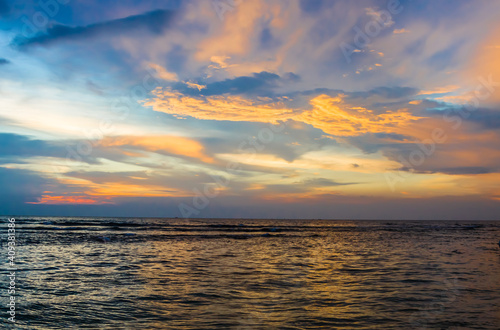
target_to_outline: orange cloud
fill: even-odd
[[[101,141],[101,145],[105,147],[112,147],[125,146],[127,145],[140,147],[153,152],[160,152],[162,151],[171,154],[193,158],[196,158],[207,163],[214,163],[213,159],[204,153],[204,146],[198,141],[184,137],[167,135],[160,136],[128,136],[106,137]]]
[[[306,111],[294,119],[302,121],[322,130],[326,133],[337,136],[354,136],[366,133],[390,133],[399,132],[402,127],[406,126],[412,121],[419,119],[406,110],[401,110],[397,112],[390,112],[377,115],[370,110],[360,107],[349,107],[342,102],[342,97],[332,97],[325,95],[320,95],[311,100],[312,110]]]
[[[419,92],[418,95],[423,95],[442,94],[449,93],[454,91],[458,89],[461,86],[453,85],[448,85],[450,86],[445,86],[436,88],[432,90],[424,90]]]
[[[177,81],[178,79],[177,75],[174,73],[169,72],[164,68],[161,66],[154,63],[148,63],[149,67],[155,70],[156,74],[157,77],[164,80],[171,81]]]
[[[266,98],[259,98],[255,101],[247,100],[240,96],[214,96],[202,98],[197,98],[183,95],[180,93],[167,90],[156,90],[153,92],[156,97],[152,100],[145,103],[146,106],[152,106],[155,111],[171,114],[179,118],[190,116],[198,119],[211,120],[243,121],[258,122],[275,122],[293,117],[294,111],[285,107],[282,102],[271,102]]]
[[[406,29],[402,28],[401,29],[397,29],[393,30],[394,35],[395,34],[398,34],[409,33],[410,31]]]
[[[229,10],[225,11],[224,15],[223,26],[213,33],[211,37],[206,39],[197,46],[198,51],[195,55],[195,58],[200,61],[205,61],[217,56],[221,58],[229,55],[243,54],[247,53],[250,48],[253,37],[258,34],[257,24],[263,17],[268,18],[269,14],[280,10],[279,5],[272,6],[261,0],[254,0],[252,1],[242,1]],[[216,14],[211,6],[208,9],[212,15]],[[219,19],[216,23],[220,24]]]
[[[497,29],[492,31],[486,39],[478,46],[469,66],[468,70],[465,71],[465,76],[470,82],[473,88],[481,86],[479,91],[481,95],[485,95],[489,92],[492,94],[486,98],[485,102],[500,102],[500,30],[500,26]]]
[[[326,133],[337,136],[354,136],[370,132],[374,133],[381,132],[398,132],[412,121],[419,118],[412,115],[405,109],[395,112],[390,112],[378,115],[367,109],[360,107],[351,107],[343,102],[343,96],[332,97],[325,95],[321,95],[310,100],[311,109],[297,109],[287,108],[285,104],[286,99],[276,102],[266,98],[258,98],[255,102],[239,96],[220,96],[194,97],[186,96],[168,89],[164,90],[158,90],[154,92],[155,98],[144,104],[148,106],[152,106],[155,111],[171,114],[179,118],[190,116],[198,119],[213,120],[241,121],[275,123],[281,121],[292,120],[309,124],[322,130]]]
[[[453,129],[452,124],[436,121],[426,120],[419,125],[408,129],[408,133],[422,141],[427,140],[426,144],[432,135],[431,130],[433,127],[441,129],[446,133],[446,140],[443,145],[437,146],[431,157],[427,157],[423,166],[424,169],[432,169],[462,167],[473,167],[489,169],[495,169],[499,167],[500,161],[500,150],[498,150],[499,133],[494,131],[482,131],[478,129],[478,124],[465,123],[458,129]]]
[[[213,64],[209,66],[209,67],[217,69],[223,69],[229,67],[229,64],[226,63],[229,58],[230,60],[230,57],[228,56],[212,56],[210,59],[210,60]]]
[[[68,187],[78,192],[68,193],[58,193],[46,191],[39,197],[37,202],[32,202],[29,204],[80,204],[84,205],[99,204],[112,204],[114,199],[122,197],[186,197],[192,195],[192,193],[179,190],[174,188],[152,185],[140,185],[132,184],[125,182],[109,182],[98,184],[87,180],[79,179],[69,179],[63,178],[58,181]]]
[[[212,17],[211,23],[207,27],[211,34],[196,44],[196,51],[193,57],[196,61],[207,64],[210,71],[219,70],[231,76],[243,76],[256,72],[267,71],[278,72],[283,69],[285,59],[290,57],[295,52],[293,48],[299,40],[308,38],[308,32],[315,22],[302,20],[300,26],[294,23],[301,17],[299,3],[278,1],[274,2],[258,0],[250,1],[234,1],[234,5],[229,1],[220,1],[227,4],[223,6],[223,20],[221,20],[213,6],[200,6],[203,16]],[[267,25],[276,37],[286,41],[278,49],[266,50],[260,47],[261,24]],[[286,72],[295,71],[296,64],[293,60],[287,63]],[[310,51],[307,56],[315,56],[314,51]]]
[[[92,190],[85,192],[89,195],[99,197],[103,196],[122,197],[174,197],[185,196],[185,194],[179,191],[164,187],[159,186],[143,185],[137,185],[121,183],[106,183],[108,184],[95,185]]]
[[[87,205],[100,204],[107,204],[112,203],[107,198],[103,200],[102,198],[97,198],[89,196],[83,195],[49,195],[45,194],[39,197],[37,202],[28,202],[28,204],[48,204],[52,205],[73,204]]]
[[[194,89],[195,88],[201,91],[201,90],[206,88],[206,85],[203,85],[191,82],[187,81],[189,82],[186,82],[186,85],[189,86],[189,87]]]

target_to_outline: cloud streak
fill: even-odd
[[[146,30],[154,34],[162,34],[168,26],[174,16],[172,11],[166,10],[156,10],[143,14],[130,16],[123,18],[89,25],[72,27],[70,26],[58,24],[49,28],[44,32],[29,38],[18,36],[13,40],[13,45],[23,48],[34,46],[45,46],[60,42],[77,40],[95,37],[103,35],[121,35],[141,29]]]

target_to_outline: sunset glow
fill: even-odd
[[[0,181],[2,185],[2,214],[66,213],[68,205],[78,207],[78,215],[112,214],[181,217],[254,217],[431,219],[442,213],[451,219],[472,218],[497,219],[500,209],[500,25],[498,21],[500,2],[440,1],[436,2],[384,1],[351,2],[347,1],[252,0],[248,1],[172,1],[161,3],[129,0],[116,2],[58,1],[49,16],[47,9],[35,3],[7,6],[0,23]]]

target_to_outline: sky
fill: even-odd
[[[144,1],[74,0],[0,1],[0,215],[266,218],[491,220],[500,218],[500,1],[428,1],[228,0]]]

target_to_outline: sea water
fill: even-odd
[[[65,329],[69,328],[112,329],[437,329],[500,329],[500,222],[422,221],[366,221],[207,219],[16,217],[15,325],[9,319],[7,217],[3,217],[0,231],[2,260],[0,326],[22,329]]]

